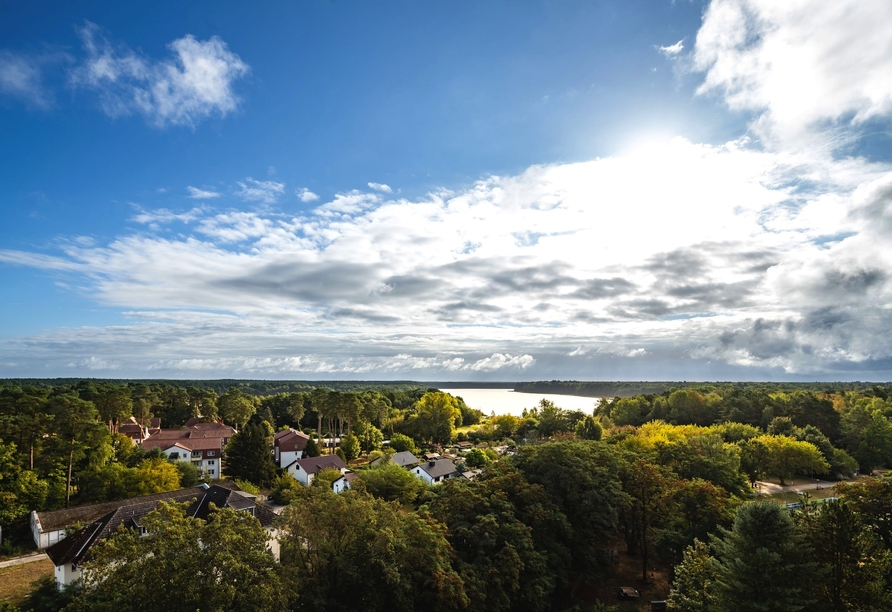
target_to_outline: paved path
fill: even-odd
[[[778,484],[769,482],[761,481],[756,482],[756,492],[765,495],[772,495],[781,493],[796,492],[811,490],[831,488],[838,483],[831,481],[822,481],[818,480],[800,484],[782,486]]]
[[[0,568],[2,568],[24,564],[49,558],[42,552],[20,557],[0,562]]]

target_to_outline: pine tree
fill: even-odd
[[[311,437],[308,441],[306,445],[304,450],[303,457],[316,457],[320,456],[320,452],[319,447],[315,439]]]
[[[710,554],[708,544],[695,539],[693,546],[688,546],[684,552],[682,561],[675,569],[675,579],[667,601],[673,610],[680,612],[707,612],[715,609],[713,586],[716,572],[715,561]]]
[[[808,588],[817,576],[816,564],[807,561],[811,552],[805,541],[804,535],[798,531],[788,511],[774,501],[763,501],[748,504],[741,507],[730,530],[721,527],[711,543],[717,569],[715,585],[718,605],[716,609],[725,612],[763,612],[776,611],[793,612],[804,609],[811,603]]]
[[[242,479],[260,486],[271,483],[275,476],[275,466],[273,462],[271,449],[273,440],[272,429],[270,425],[264,421],[259,423],[253,422],[248,423],[242,430],[234,435],[226,446],[224,461],[224,472],[232,479]]]

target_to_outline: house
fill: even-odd
[[[137,441],[146,450],[158,448],[170,458],[182,461],[189,461],[198,467],[201,477],[213,480],[219,479],[222,472],[222,459],[226,445],[235,433],[234,428],[220,423],[196,423],[189,427],[180,429],[161,429],[149,430],[148,438]]]
[[[338,469],[343,475],[347,470],[347,465],[336,455],[325,455],[327,456],[314,457],[299,459],[295,460],[284,468],[291,475],[305,486],[309,486],[317,473],[324,469]]]
[[[42,512],[32,511],[30,517],[31,529],[35,544],[38,549],[44,549],[55,544],[66,537],[66,532],[73,526],[91,523],[112,511],[127,505],[151,502],[156,504],[161,501],[187,501],[193,497],[203,495],[207,488],[207,484],[195,487],[123,500],[87,505],[52,511]]]
[[[449,459],[440,459],[438,460],[430,460],[415,467],[411,470],[413,474],[421,478],[429,485],[442,483],[445,479],[452,478],[456,472],[456,467]]]
[[[211,438],[197,438],[195,439],[178,439],[171,444],[172,440],[148,440],[142,444],[145,449],[159,448],[169,459],[181,461],[190,462],[198,468],[200,477],[212,480],[220,479],[222,472],[222,458],[223,452],[220,447],[220,440]]]
[[[332,488],[335,493],[340,493],[347,489],[352,488],[351,484],[357,477],[357,473],[348,470],[347,472],[343,473],[341,477],[332,482]]]
[[[82,576],[82,563],[89,559],[91,547],[97,542],[109,537],[121,526],[140,530],[145,535],[145,529],[142,525],[142,519],[162,501],[192,502],[186,511],[190,516],[205,520],[209,517],[212,503],[219,508],[231,508],[236,511],[251,513],[269,532],[274,533],[274,520],[276,516],[270,509],[258,504],[244,493],[231,488],[215,485],[206,489],[199,487],[201,493],[180,491],[176,495],[164,500],[146,500],[140,501],[128,500],[117,502],[120,506],[111,510],[72,534],[46,549],[46,553],[55,566],[55,578],[58,587],[67,586]],[[278,541],[274,539],[269,547],[278,558]]]
[[[440,459],[440,454],[435,452],[432,453],[427,453],[422,456],[424,460],[428,461]]]
[[[295,460],[302,458],[305,449],[310,437],[304,433],[291,429],[286,429],[275,434],[274,439],[274,461],[278,467],[287,466]]]
[[[473,443],[469,441],[460,441],[455,444],[457,450],[460,452],[466,452],[473,448]]]
[[[420,460],[415,455],[408,451],[403,451],[394,454],[390,457],[389,462],[405,468],[410,468],[418,464]],[[386,461],[385,457],[381,457],[371,462],[370,465],[374,467],[383,463]]]

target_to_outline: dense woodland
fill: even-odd
[[[889,608],[892,579],[892,479],[870,477],[839,485],[839,501],[789,510],[775,501],[755,501],[752,481],[807,476],[840,479],[892,465],[892,401],[885,386],[797,388],[749,384],[684,387],[601,402],[593,412],[569,411],[544,400],[519,418],[507,415],[486,418],[459,399],[424,387],[335,389],[324,387],[259,396],[234,386],[223,390],[158,383],[80,381],[70,384],[24,387],[7,382],[0,391],[0,524],[22,544],[29,510],[124,497],[184,486],[194,477],[153,453],[144,454],[114,431],[130,415],[142,422],[157,415],[166,427],[181,425],[191,416],[222,420],[240,429],[228,446],[225,466],[228,476],[271,489],[274,500],[290,504],[283,517],[281,562],[265,552],[264,531],[251,521],[223,511],[208,523],[184,517],[177,507],[160,508],[148,539],[124,532],[98,548],[86,585],[57,596],[48,585],[37,589],[23,609],[120,610],[120,601],[139,602],[143,610],[233,608],[309,610],[565,610],[579,603],[574,596],[581,584],[597,584],[614,570],[618,555],[633,555],[645,583],[655,567],[671,568],[673,586],[670,601],[676,610],[875,610]],[[476,449],[465,457],[466,466],[484,469],[476,482],[455,479],[433,488],[393,464],[358,470],[354,490],[336,496],[328,485],[336,474],[320,474],[309,489],[276,472],[268,451],[275,428],[298,426],[318,439],[338,434],[344,458],[387,456],[391,450],[421,450],[463,439],[516,448],[516,454],[500,457],[489,448]],[[216,542],[184,557],[176,547],[198,541]],[[329,452],[314,441],[310,453]]]

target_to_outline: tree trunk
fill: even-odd
[[[70,503],[70,492],[72,476],[73,457],[74,445],[74,438],[71,442],[71,447],[69,457],[69,461],[67,477],[66,492],[66,507],[68,507]]]

